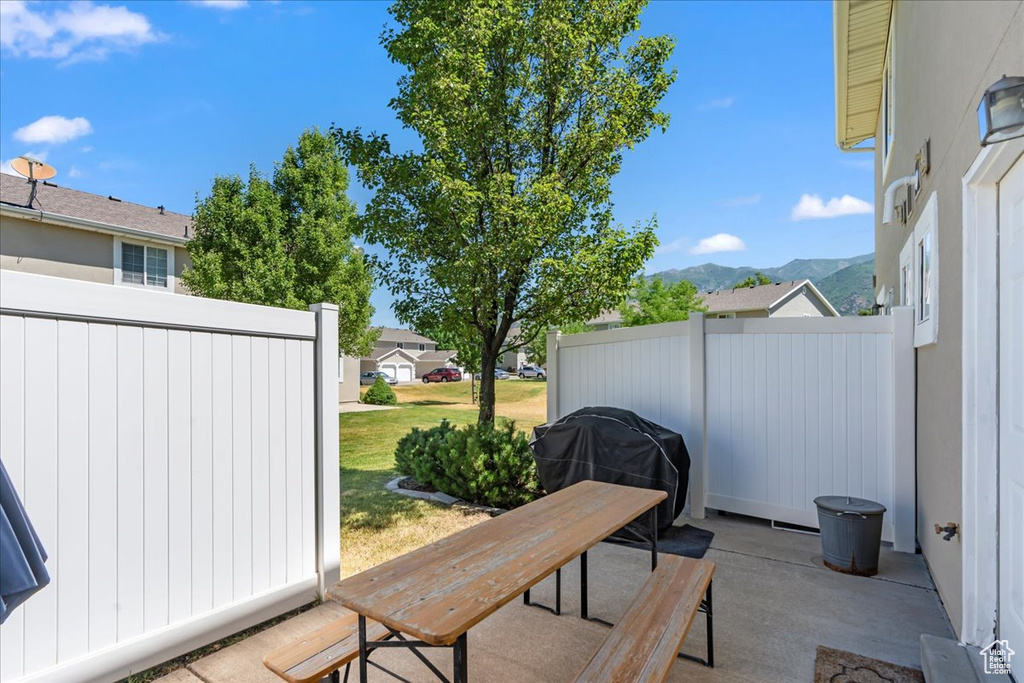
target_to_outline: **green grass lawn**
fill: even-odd
[[[470,381],[456,383],[402,386],[394,388],[400,403],[395,410],[339,414],[341,490],[341,550],[342,576],[348,576],[479,522],[487,517],[481,513],[469,513],[387,492],[384,485],[398,474],[394,471],[394,451],[398,440],[415,427],[431,427],[446,419],[455,424],[467,424],[476,420],[477,407],[470,402]],[[520,429],[528,431],[545,420],[546,384],[538,381],[507,380],[496,383],[497,415],[515,419]]]

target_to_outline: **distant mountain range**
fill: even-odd
[[[776,282],[809,279],[842,315],[857,315],[859,309],[870,307],[874,300],[872,282],[874,267],[874,253],[844,259],[797,259],[779,267],[764,268],[744,267],[727,267],[711,263],[680,269],[673,269],[656,273],[649,277],[659,277],[668,282],[687,280],[695,284],[699,291],[710,291],[730,288],[759,272]]]

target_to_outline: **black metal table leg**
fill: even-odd
[[[651,509],[651,535],[650,539],[651,543],[651,551],[652,555],[651,560],[651,572],[656,571],[658,559],[657,552],[657,532],[658,528],[657,521],[657,507]]]
[[[580,584],[581,606],[581,617],[588,620],[588,582],[587,551],[583,551],[580,557]]]
[[[361,613],[358,617],[359,664],[359,673],[360,683],[367,683],[368,678],[367,663],[368,659],[366,629],[366,618]]]
[[[464,632],[457,640],[453,648],[454,667],[453,676],[453,683],[468,683],[468,635]]]

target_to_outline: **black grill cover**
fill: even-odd
[[[688,486],[689,456],[681,435],[640,417],[631,411],[612,407],[586,407],[565,416],[553,423],[535,427],[531,445],[541,482],[545,490],[550,493],[584,480],[594,480],[643,488],[665,490],[669,497],[657,507],[659,531],[665,532],[684,508]]]

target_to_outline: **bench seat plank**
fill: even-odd
[[[612,681],[620,683],[663,681],[671,668],[694,620],[713,574],[714,564],[708,561],[669,555],[659,557],[658,566],[641,588],[633,602],[611,631],[603,645],[576,679],[583,682]]]
[[[273,650],[264,656],[263,663],[270,670],[289,683],[313,683],[358,657],[359,652],[358,629],[358,614],[349,612],[321,628],[308,634],[297,640]],[[367,620],[367,641],[380,641],[391,635],[382,624]]]

